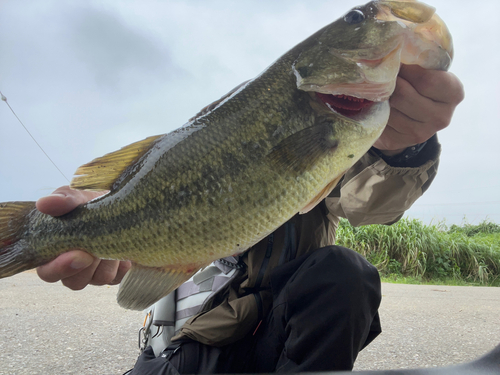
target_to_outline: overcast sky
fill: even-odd
[[[106,153],[151,135],[166,133],[182,125],[202,107],[221,96],[244,80],[254,77],[290,48],[361,2],[349,0],[192,1],[48,1],[0,0],[0,89],[23,122],[52,159],[69,179],[78,166]],[[500,54],[498,50],[500,1],[484,0],[478,3],[464,0],[435,0],[430,2],[448,25],[454,38],[455,58],[451,69],[465,84],[466,100],[458,107],[451,126],[440,133],[443,150],[439,174],[429,190],[407,214],[428,223],[446,220],[446,224],[461,223],[464,218],[474,224],[488,218],[500,224]],[[35,200],[67,182],[38,148],[4,103],[0,101],[0,201]]]

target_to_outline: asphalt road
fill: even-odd
[[[470,361],[488,352],[500,344],[500,288],[382,284],[383,297],[380,312],[383,332],[375,341],[361,352],[354,369],[365,370],[428,367],[456,364]]]
[[[48,284],[39,280],[34,272],[27,272],[0,281],[0,374],[120,374],[132,367],[138,354],[137,343],[138,330],[142,325],[143,313],[121,309],[115,302],[117,287],[89,287],[79,292],[73,292],[58,284]],[[500,288],[429,286],[383,284],[383,300],[380,311],[384,333],[359,355],[355,369],[389,369],[439,366],[465,362],[484,354],[500,343]]]

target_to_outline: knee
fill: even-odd
[[[378,276],[378,270],[361,255],[353,250],[339,246],[328,246],[314,251],[311,255],[308,260],[314,263],[317,262],[323,264],[331,270],[352,275],[352,276],[361,278]]]
[[[307,261],[315,269],[314,271],[318,278],[320,278],[334,285],[338,288],[345,288],[349,293],[360,297],[369,295],[376,301],[380,301],[381,297],[381,285],[378,270],[361,255],[353,250],[339,246],[329,246],[317,250],[313,252]]]

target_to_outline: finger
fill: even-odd
[[[453,73],[444,71],[432,70],[425,69],[417,65],[402,65],[400,69],[399,76],[408,82],[422,95],[437,102],[456,104],[460,103],[464,98],[464,89],[462,84],[458,78]]]
[[[64,186],[57,189],[50,195],[39,199],[36,204],[38,210],[46,214],[53,216],[59,216],[69,212],[79,205],[104,194],[106,192],[95,192],[74,190],[69,188],[69,186]]]
[[[390,126],[386,126],[383,133],[376,142],[375,142],[373,146],[378,149],[382,151],[390,151],[392,155],[397,153],[402,152],[407,148],[418,143],[419,142],[413,142],[412,137],[406,134],[402,134],[396,129]]]
[[[98,266],[95,270],[90,282],[91,285],[104,285],[112,283],[116,277],[118,269],[119,269],[120,261],[116,260],[101,260]]]
[[[396,154],[405,150],[406,148],[426,141],[434,135],[436,131],[433,126],[413,120],[398,110],[393,108],[391,111],[389,120],[387,125],[379,139],[375,142],[374,147],[382,151],[391,151],[391,154]]]
[[[43,280],[47,282],[55,282],[72,276],[77,274],[94,263],[94,257],[84,251],[74,250],[60,255],[54,260],[44,265],[37,268],[37,275]]]
[[[425,142],[430,138],[438,131],[445,127],[444,125],[439,127],[433,122],[421,122],[411,119],[403,113],[396,109],[392,109],[389,120],[383,135],[386,139],[386,143],[390,144],[390,149],[405,148]]]
[[[91,284],[95,271],[98,267],[102,259],[94,258],[93,257],[93,261],[91,265],[83,269],[79,272],[69,277],[61,279],[62,284],[70,289],[75,290],[80,290],[84,289],[87,285]]]
[[[432,123],[436,130],[440,130],[447,126],[452,116],[452,112],[454,107],[446,103],[437,102],[422,95],[405,79],[398,77],[396,87],[393,94],[390,99],[391,109],[396,109],[407,117],[408,121],[401,122],[398,126],[403,127],[413,127],[415,122],[426,123]]]
[[[115,285],[120,283],[125,275],[129,270],[131,267],[131,262],[129,261],[121,261],[116,275],[114,280],[108,284],[113,285]]]

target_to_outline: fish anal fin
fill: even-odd
[[[197,266],[161,267],[147,267],[133,263],[131,268],[122,281],[119,288],[117,299],[119,305],[127,309],[138,310],[142,310],[150,306],[160,299],[174,290],[187,280],[204,265]]]
[[[319,160],[328,154],[334,153],[338,146],[338,141],[336,140],[331,127],[326,124],[319,124],[299,131],[286,138],[273,148],[267,156],[275,168],[292,170],[299,174],[304,172],[312,167]]]
[[[158,138],[162,137],[162,135],[158,135],[147,138],[124,147],[117,151],[109,153],[90,162],[79,167],[75,173],[75,177],[72,180],[70,186],[73,189],[101,191],[104,190],[110,190],[114,183],[128,167],[132,165],[149,150],[151,149]]]
[[[316,196],[298,213],[303,214],[304,214],[310,211],[311,210],[324,199],[328,196],[342,178],[345,172],[344,172],[334,179],[323,189],[322,189],[320,193]]]

